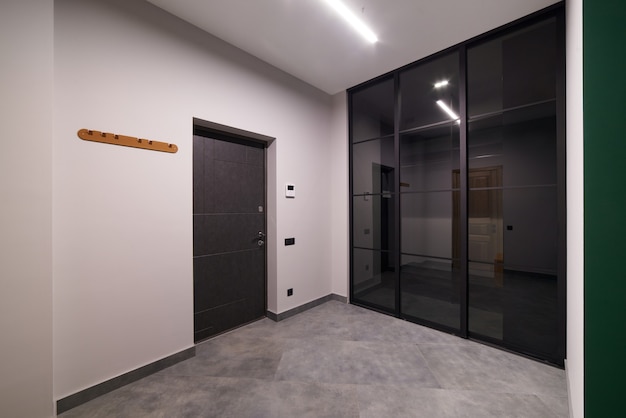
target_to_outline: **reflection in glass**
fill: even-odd
[[[554,99],[556,95],[556,59],[557,55],[556,44],[556,20],[553,18],[468,49],[467,57],[468,79],[468,111],[470,117],[537,102]]]
[[[443,189],[451,189],[452,170],[459,170],[459,127],[455,123],[447,126],[433,128],[401,135],[400,140],[400,156],[401,168],[400,172],[401,192]]]
[[[557,267],[557,209],[558,199],[556,186],[544,187],[520,188],[511,189],[470,190],[468,206],[468,260],[482,263],[504,263],[505,268],[530,270],[554,274]]]
[[[558,217],[557,213],[558,198],[556,186],[548,187],[508,189],[503,191],[503,244],[505,253],[503,260],[505,269],[520,271],[529,271],[548,274],[556,274],[558,254]]]
[[[557,178],[556,149],[556,118],[554,114],[554,104],[550,104],[552,114],[531,114],[534,108],[526,108],[513,113],[523,113],[527,120],[519,121],[518,117],[513,123],[506,123],[511,121],[509,113],[471,122],[469,126],[468,147],[470,178],[473,176],[472,172],[499,166],[501,170],[501,177],[500,184],[505,187],[518,186],[556,184]]]
[[[394,191],[394,139],[393,137],[363,142],[353,145],[352,165],[353,179],[353,194],[371,194],[390,193]]]
[[[400,75],[401,102],[400,131],[440,122],[449,121],[453,118],[436,103],[440,101],[455,113],[459,115],[459,57],[458,52],[454,52],[403,71]]]
[[[403,254],[409,254],[450,259],[452,258],[453,226],[453,204],[452,191],[445,191],[441,192],[415,193],[403,193],[401,197],[401,246]]]
[[[556,352],[558,320],[557,313],[557,186],[506,189],[474,190],[469,191],[468,245],[469,271],[469,332],[500,340],[523,349],[553,357]]]
[[[557,278],[556,274],[546,274],[530,271],[503,269],[501,265],[490,264],[487,268],[479,263],[469,263],[469,299],[468,324],[470,333],[505,342],[509,346],[550,358],[553,358],[558,351],[558,327]]]
[[[394,206],[394,200],[392,194],[385,194],[381,195],[371,195],[357,196],[353,197],[353,246],[364,248],[386,250],[393,250],[395,241]]]
[[[503,247],[502,190],[470,190],[468,201],[468,260],[489,263],[493,263],[502,260],[503,254]],[[488,170],[475,171],[474,184],[483,182],[488,184],[499,172],[498,167]]]
[[[394,126],[394,83],[392,78],[390,78],[353,93],[351,97],[352,110],[351,117],[351,128],[352,142],[356,142],[380,137],[393,134]]]
[[[460,279],[458,267],[458,263],[454,263],[449,259],[442,259],[403,255],[401,269],[402,311],[404,315],[459,330],[460,324]]]
[[[353,261],[352,265],[353,287],[354,300],[364,302],[374,305],[382,309],[393,312],[395,309],[395,271],[392,253],[357,248],[353,248]]]
[[[546,358],[558,358],[557,274],[558,244],[557,225],[557,166],[556,57],[556,20],[552,18],[468,49],[468,113],[470,118],[468,128],[468,272],[469,294],[468,327],[470,334],[502,342],[509,347]]]
[[[460,294],[459,259],[453,263],[453,257],[458,257],[460,242],[459,231],[460,201],[458,192],[452,189],[459,189],[459,126],[452,122],[445,125],[410,132],[400,135],[401,237],[402,264],[400,269],[402,312],[405,317],[427,322],[456,330],[460,327]]]
[[[402,259],[401,273],[402,311],[405,316],[459,330],[460,325],[460,278],[459,274],[460,262],[458,258],[460,244],[459,225],[459,191],[446,191],[411,193],[401,193],[401,237]]]

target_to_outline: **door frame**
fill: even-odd
[[[276,223],[268,223],[268,219],[276,219],[276,162],[275,147],[271,146],[277,138],[269,136],[193,117],[193,128],[192,137],[196,135],[236,143],[254,143],[262,145],[264,149],[264,163],[265,173],[264,196],[265,206],[264,215],[265,230],[266,234],[265,241],[265,315],[275,304],[275,297],[271,299],[271,291],[277,287],[276,262]]]

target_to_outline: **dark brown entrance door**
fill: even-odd
[[[266,309],[265,190],[265,150],[263,145],[239,141],[234,142],[194,135],[193,148],[193,172],[194,194],[193,224],[194,236],[194,341],[199,341],[265,316]]]

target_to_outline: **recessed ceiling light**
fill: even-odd
[[[450,83],[449,82],[448,80],[442,80],[442,81],[435,83],[434,86],[436,88],[441,88],[446,86]]]
[[[449,107],[442,101],[437,99],[436,104],[443,110],[454,120],[458,123],[460,124],[460,119],[458,115]]]
[[[377,36],[353,13],[339,0],[325,0],[328,4],[332,6],[349,24],[371,43],[376,43],[378,40]]]

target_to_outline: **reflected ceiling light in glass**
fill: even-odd
[[[449,83],[449,81],[447,80],[443,80],[434,84],[434,87],[438,89],[442,88],[448,85]]]
[[[454,120],[459,124],[460,124],[460,119],[458,115],[449,107],[441,100],[437,100],[436,103],[439,107],[443,110]]]
[[[340,14],[342,18],[348,22],[351,26],[371,43],[376,43],[378,40],[377,36],[366,25],[339,0],[325,0],[336,12]]]

